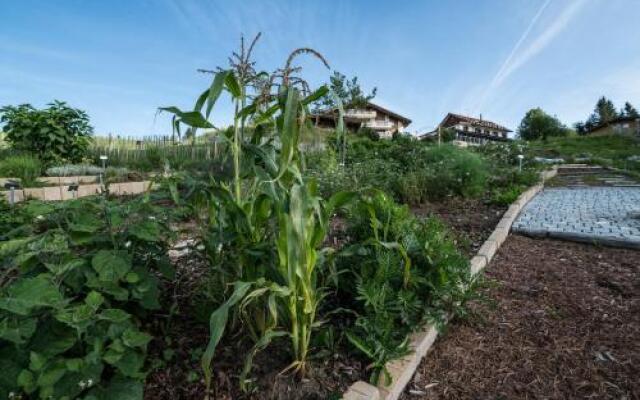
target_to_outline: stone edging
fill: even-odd
[[[343,395],[342,400],[397,400],[414,374],[422,359],[427,353],[437,338],[438,333],[434,325],[427,325],[424,329],[411,335],[410,346],[414,351],[403,358],[391,361],[385,365],[392,378],[390,385],[384,385],[383,376],[376,386],[363,381],[356,381]],[[499,248],[505,241],[512,225],[519,213],[530,200],[543,189],[545,181],[554,177],[557,173],[557,167],[555,166],[550,170],[539,173],[543,183],[533,186],[521,194],[518,198],[507,210],[489,238],[482,245],[475,256],[470,260],[471,274],[476,275],[487,266]]]
[[[47,201],[59,201],[73,199],[73,194],[68,190],[70,182],[65,181],[59,186],[53,186],[34,188],[25,188],[14,191],[14,201],[17,203],[29,198]],[[130,195],[143,193],[150,189],[152,185],[151,181],[141,181],[137,182],[131,182],[113,183],[109,184],[109,190],[111,194],[118,195]],[[100,194],[103,190],[103,186],[99,184],[80,184],[78,187],[77,198]],[[9,191],[1,191],[0,195],[5,197],[9,202]]]

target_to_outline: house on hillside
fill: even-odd
[[[634,135],[640,136],[640,118],[628,116],[622,116],[624,117],[619,117],[607,123],[600,124],[596,126],[588,131],[588,135],[605,135],[609,134]]]
[[[452,128],[455,132],[455,141],[463,142],[470,145],[478,145],[490,142],[502,142],[510,140],[508,134],[511,130],[499,124],[482,118],[482,115],[478,118],[471,117],[452,113],[448,113],[434,131],[420,135],[419,138],[424,140],[429,139],[437,139],[439,130],[447,128]]]
[[[391,138],[394,133],[402,133],[411,122],[410,119],[371,102],[367,102],[365,106],[345,109],[344,121],[346,129],[354,132],[362,128],[369,128],[378,133],[381,138]],[[334,109],[317,112],[310,116],[314,122],[315,126],[322,128],[334,128],[337,119],[338,111]]]

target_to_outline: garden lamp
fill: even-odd
[[[100,183],[103,184],[104,184],[103,179],[103,175],[107,174],[106,173],[106,163],[108,159],[108,156],[106,155],[100,155],[100,157],[99,157],[102,163],[103,172],[100,174]]]
[[[522,172],[522,164],[524,157],[522,154],[519,154],[517,157],[519,161],[519,172]]]
[[[72,197],[75,199],[77,199],[78,190],[79,186],[78,183],[73,183],[69,185],[68,190],[68,191],[72,193]]]
[[[12,207],[15,203],[15,189],[18,189],[20,186],[19,182],[12,180],[8,180],[4,185],[5,189],[7,189],[10,191],[9,202]]]

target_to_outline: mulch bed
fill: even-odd
[[[470,306],[483,318],[453,323],[425,359],[403,395],[404,400],[425,399],[640,399],[640,251],[607,248],[547,239],[535,239],[511,235],[484,274],[496,283],[485,290],[487,297],[496,301],[492,306],[479,302]]]
[[[493,204],[486,200],[481,198],[471,198],[467,199],[455,197],[451,197],[439,202],[428,203],[412,208],[412,212],[422,216],[435,215],[444,221],[448,227],[450,227],[458,240],[460,248],[469,258],[473,257],[484,242],[491,234],[499,222],[507,207]]]

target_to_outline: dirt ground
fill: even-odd
[[[507,240],[485,273],[495,284],[486,289],[487,296],[494,301],[494,305],[476,304],[472,306],[482,318],[453,323],[427,356],[403,395],[404,400],[427,399],[640,399],[640,251],[607,248],[547,239],[534,239],[513,235]]]

